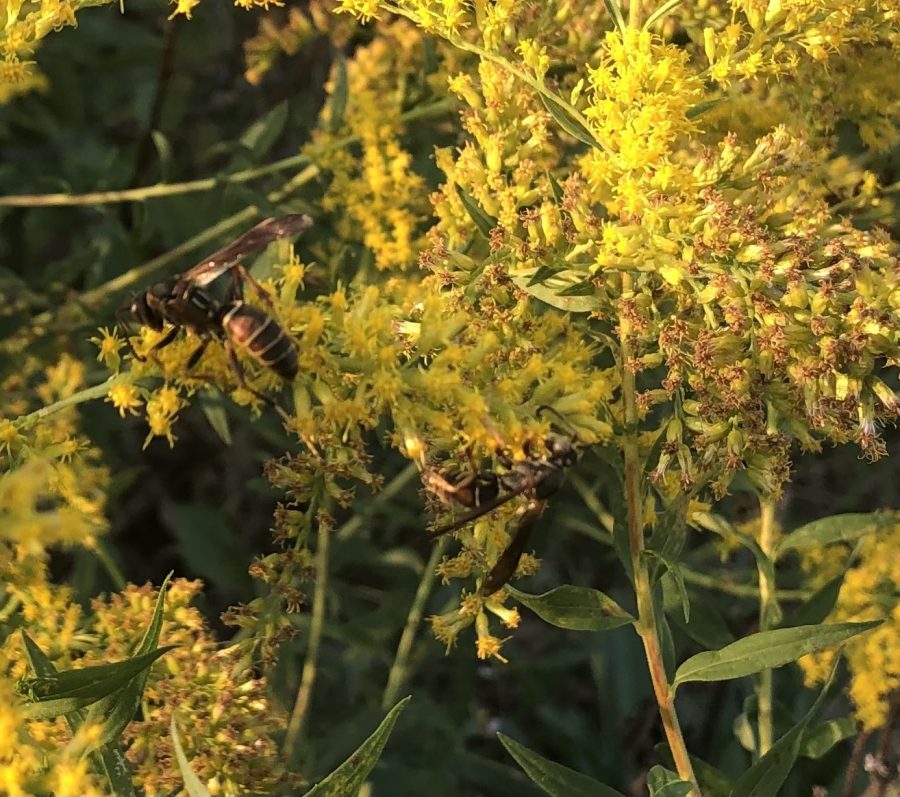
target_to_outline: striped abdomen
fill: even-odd
[[[280,376],[289,381],[294,379],[298,371],[298,354],[294,343],[284,330],[276,321],[256,307],[238,301],[225,306],[221,321],[224,331],[234,343],[244,348],[261,363],[271,368]]]

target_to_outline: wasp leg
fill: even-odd
[[[489,596],[507,584],[514,575],[534,527],[543,509],[543,501],[531,504],[519,520],[510,543],[500,556],[493,567],[484,579],[480,588],[480,594],[485,597]]]
[[[186,366],[186,370],[190,371],[199,362],[209,343],[209,338],[205,338],[191,355],[188,360]]]
[[[230,269],[231,273],[231,285],[228,292],[228,299],[232,301],[244,299],[243,287],[244,283],[249,284],[251,288],[261,301],[270,309],[275,308],[271,295],[252,277],[247,269],[241,264],[236,264]]]
[[[231,368],[240,386],[251,393],[271,407],[286,421],[291,420],[286,412],[272,399],[268,396],[250,386],[247,382],[243,368],[230,341],[226,340],[224,344]]]

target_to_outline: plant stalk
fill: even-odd
[[[405,624],[389,674],[382,700],[381,707],[386,710],[395,705],[400,690],[406,680],[409,670],[409,659],[415,637],[423,616],[425,607],[437,575],[436,569],[446,543],[446,536],[439,538],[433,546],[431,556],[426,564]]]
[[[683,737],[675,707],[675,694],[669,683],[658,634],[648,561],[644,555],[643,504],[641,489],[642,468],[638,439],[639,430],[634,371],[630,367],[631,352],[629,340],[632,324],[625,313],[619,315],[622,379],[622,392],[625,427],[623,446],[628,535],[633,569],[638,616],[636,628],[643,644],[653,687],[663,726],[676,769],[681,779],[693,785],[692,797],[699,797],[700,791]],[[622,274],[622,299],[630,296],[634,288],[630,274]]]
[[[773,669],[766,669],[761,671],[757,680],[758,720],[758,752],[760,757],[766,754],[773,744]],[[777,542],[777,536],[775,520],[775,505],[773,499],[762,499],[761,505],[759,545],[766,557],[771,558]],[[773,613],[776,606],[775,585],[762,568],[758,568],[759,580],[759,625],[760,631],[770,630]]]
[[[314,593],[307,650],[297,694],[288,726],[283,749],[290,760],[295,760],[295,751],[304,734],[317,672],[318,655],[324,630],[330,541],[330,529],[322,524],[319,529],[316,557],[316,581]]]

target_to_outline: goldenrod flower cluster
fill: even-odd
[[[900,580],[900,566],[897,562],[896,550],[900,542],[900,515],[892,528],[879,523],[879,532],[865,537],[844,577],[837,602],[827,622],[855,622],[882,618],[883,623],[868,633],[850,640],[841,651],[849,666],[851,678],[849,693],[855,705],[855,714],[866,730],[873,731],[885,724],[900,687],[900,609],[895,598]],[[809,581],[813,587],[818,587],[842,572],[850,552],[845,546],[833,546],[804,557],[804,567],[810,575]],[[823,682],[828,676],[837,651],[826,651],[804,657],[800,662],[807,684],[811,685]]]
[[[286,717],[268,701],[265,680],[252,674],[238,648],[220,649],[201,614],[188,605],[201,589],[201,583],[175,579],[167,594],[161,644],[178,645],[153,666],[143,697],[143,716],[127,727],[121,739],[140,791],[153,794],[181,789],[183,778],[175,765],[169,726],[174,710],[180,738],[194,771],[213,795],[272,791],[288,785],[273,734],[284,729]],[[44,572],[32,572],[31,582],[16,596],[29,634],[60,670],[127,659],[150,620],[156,597],[154,588],[130,586],[107,601],[96,599],[85,617],[67,588],[50,585]],[[0,649],[0,728],[9,728],[0,741],[0,779],[4,793],[102,794],[87,770],[89,760],[78,755],[85,745],[74,742],[64,721],[26,720],[18,714],[11,692],[12,680],[29,674],[19,636],[13,634]],[[83,726],[78,733],[89,736],[93,730]]]
[[[304,150],[330,179],[322,200],[322,208],[332,215],[332,224],[342,244],[358,242],[369,248],[377,269],[401,269],[414,265],[419,250],[428,204],[424,179],[412,169],[412,155],[401,143],[406,128],[399,121],[408,98],[404,82],[420,80],[425,54],[424,37],[411,24],[400,21],[386,26],[372,43],[357,50],[352,61],[335,63],[327,88],[334,95],[340,81],[346,81],[340,90],[346,93],[346,104],[336,108],[332,102],[323,111],[321,128]],[[349,133],[359,139],[359,144],[343,149],[332,145]]]
[[[789,472],[790,446],[853,441],[873,460],[885,453],[878,427],[899,417],[900,402],[878,373],[900,362],[900,277],[894,245],[880,228],[863,226],[891,205],[864,164],[836,160],[831,135],[837,111],[859,84],[832,79],[857,64],[882,92],[880,101],[861,92],[851,111],[870,142],[896,141],[896,85],[889,85],[887,61],[897,42],[897,17],[874,2],[685,3],[649,29],[616,25],[602,4],[343,0],[339,9],[378,22],[372,40],[333,70],[319,134],[306,151],[329,179],[323,202],[340,236],[321,252],[337,274],[343,262],[359,266],[355,281],[297,304],[297,263],[283,270],[278,315],[299,343],[300,363],[290,424],[308,450],[271,466],[270,476],[305,513],[286,507],[277,533],[302,543],[315,522],[332,523],[332,507],[348,503],[354,483],[377,485],[365,452],[367,434],[389,420],[394,445],[423,467],[498,462],[496,454],[524,457],[523,444],[541,442],[551,422],[536,415],[543,404],[555,408],[584,445],[613,439],[623,429],[622,373],[634,374],[643,454],[649,458],[657,495],[648,497],[647,516],[681,492],[711,486],[720,496],[740,469],[765,493],[777,493]],[[426,209],[426,183],[414,167],[415,135],[403,118],[408,106],[434,97],[455,99],[461,107],[459,137],[434,151],[442,181]],[[179,392],[155,398],[152,433],[168,437],[178,409],[203,382],[186,377],[182,367],[194,344],[186,340],[159,352],[164,375]],[[479,576],[497,558],[508,524],[501,513],[467,535],[463,554],[441,565],[445,577]],[[220,384],[232,384],[220,352],[209,350],[201,370]],[[792,107],[788,75],[808,74],[816,89]],[[485,616],[470,596],[460,610],[488,641]],[[252,384],[265,392],[278,386],[277,377],[256,367]],[[289,566],[272,568],[286,594],[297,587]],[[115,400],[123,413],[135,408],[138,395],[122,388]],[[435,620],[438,635],[450,642],[459,620]],[[159,373],[155,363],[132,364],[134,374]],[[686,46],[666,40],[678,29],[688,33]],[[810,122],[819,105],[832,109],[830,118]],[[487,641],[478,652],[495,656],[499,646]],[[153,341],[146,329],[137,345],[143,352]]]
[[[42,558],[49,547],[60,544],[91,546],[105,525],[104,508],[109,475],[101,463],[100,452],[79,435],[74,408],[54,413],[45,418],[31,404],[35,395],[44,406],[68,399],[83,385],[84,365],[65,354],[55,364],[45,368],[36,360],[29,359],[20,370],[6,377],[0,384],[9,418],[0,418],[0,572],[12,571],[31,556]]]

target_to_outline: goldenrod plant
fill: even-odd
[[[0,792],[8,794],[164,793],[750,795],[892,789],[900,674],[896,658],[897,467],[886,457],[900,412],[900,264],[897,247],[900,4],[843,0],[547,1],[318,0],[294,6],[242,1],[226,33],[209,3],[88,8],[99,3],[8,3],[0,131],[20,157],[0,169],[2,243],[0,474]],[[313,227],[241,254],[249,274],[227,261],[211,278],[191,267],[259,221],[292,213],[309,214]],[[248,339],[269,323],[284,330],[297,352],[297,377],[285,378]],[[248,333],[233,325],[237,286],[256,320]],[[177,273],[193,289],[163,298],[162,280]],[[163,324],[142,325],[141,301],[157,308]],[[90,47],[115,54],[116,75]]]

